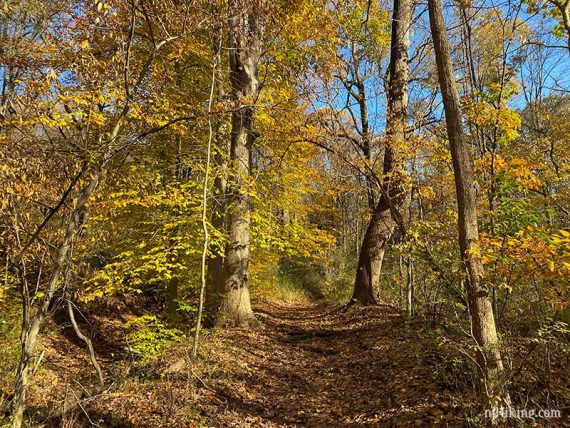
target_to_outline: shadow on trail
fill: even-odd
[[[297,426],[320,427],[373,426],[432,426],[443,414],[451,426],[463,426],[464,415],[457,415],[458,402],[451,392],[444,390],[437,380],[438,367],[433,348],[421,330],[422,324],[410,325],[401,314],[388,306],[366,308],[356,307],[340,310],[320,305],[301,307],[288,307],[264,303],[255,305],[255,311],[263,326],[256,330],[236,329],[226,333],[233,344],[243,350],[242,362],[246,370],[216,383],[215,393],[227,403],[216,415],[207,415],[222,424],[238,420],[246,426]]]

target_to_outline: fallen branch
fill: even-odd
[[[93,365],[97,372],[101,386],[104,386],[104,377],[101,369],[97,361],[91,339],[86,336],[81,332],[75,319],[72,304],[68,298],[67,305],[68,311],[71,323],[75,332],[77,336],[87,344],[90,356],[91,361]]]

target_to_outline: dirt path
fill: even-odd
[[[209,425],[213,423],[222,426],[298,426],[321,427],[372,426],[431,426],[437,423],[443,426],[461,426],[465,424],[466,400],[459,397],[459,391],[444,390],[448,387],[441,379],[442,367],[436,350],[421,324],[409,325],[401,315],[388,307],[366,308],[352,307],[345,311],[321,306],[289,307],[264,304],[257,304],[255,310],[263,327],[253,330],[228,330],[215,335],[222,346],[216,353],[225,353],[227,360],[221,361],[222,371],[209,387],[213,390],[211,400],[199,400],[201,411]],[[228,364],[233,368],[227,371]]]

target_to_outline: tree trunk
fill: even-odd
[[[458,224],[461,255],[467,274],[467,289],[473,336],[478,346],[477,358],[480,369],[487,386],[487,397],[491,399],[498,395],[509,397],[499,391],[499,383],[503,370],[494,317],[487,284],[482,281],[483,267],[478,251],[478,231],[475,187],[473,181],[471,161],[462,124],[462,117],[458,94],[454,82],[449,46],[442,9],[441,0],[428,0],[430,23],[441,91],[444,105],[449,143],[452,157],[458,207]]]
[[[211,234],[208,225],[208,194],[212,144],[214,139],[214,131],[211,117],[216,78],[216,71],[219,65],[219,56],[214,56],[212,75],[208,107],[209,118],[208,119],[208,139],[206,149],[206,155],[205,172],[203,181],[202,196],[202,213],[201,220],[204,238],[202,250],[201,265],[201,284],[200,289],[197,315],[192,353],[192,359],[196,360],[199,344],[204,305],[204,299],[207,283],[207,260]]]
[[[359,102],[360,117],[362,133],[361,140],[363,155],[367,163],[370,165],[372,164],[371,151],[370,134],[367,102],[367,98],[364,84],[360,81],[360,77],[356,76],[358,80],[357,85],[359,91],[358,104]],[[374,190],[375,186],[374,179],[370,171],[366,171],[365,180],[368,205],[370,212],[373,212],[375,205],[375,194]]]
[[[385,209],[379,206],[386,199],[382,196],[377,208],[373,212],[366,231],[361,245],[353,294],[351,300],[359,303],[363,305],[375,305],[380,303],[380,298],[379,283],[382,264],[385,251],[385,246],[393,230],[393,221],[389,209]]]
[[[37,342],[38,335],[48,312],[54,294],[59,287],[61,274],[69,258],[69,252],[74,237],[80,224],[81,215],[86,203],[97,186],[100,174],[98,169],[79,196],[75,207],[69,218],[64,238],[58,249],[52,273],[44,296],[31,320],[29,313],[33,309],[26,304],[29,300],[28,296],[24,296],[23,314],[21,338],[21,354],[16,375],[14,395],[12,405],[11,428],[21,428],[25,406],[26,394],[30,379],[30,364]]]
[[[217,325],[248,325],[257,322],[252,311],[248,283],[248,269],[250,253],[250,198],[248,192],[250,173],[250,162],[252,146],[257,135],[253,127],[254,115],[254,106],[259,94],[258,70],[261,53],[261,39],[263,28],[262,20],[266,1],[229,0],[229,47],[231,94],[236,106],[232,114],[232,125],[230,145],[230,160],[231,172],[228,184],[228,199],[227,222],[228,243],[225,250],[223,295],[216,321]]]
[[[222,254],[216,253],[209,256],[207,262],[207,272],[205,302],[204,324],[207,326],[212,326],[217,312],[219,308],[221,296],[223,293],[223,283],[224,279],[223,270],[224,259]],[[214,189],[215,195],[214,200],[214,204],[212,208],[211,223],[213,229],[220,231],[224,229],[224,217],[225,203],[223,199],[225,191],[225,179],[219,176],[214,179]],[[219,161],[220,156],[214,154],[214,164],[221,165]],[[210,250],[217,251],[217,249],[211,246]]]
[[[226,184],[225,171],[227,144],[223,142],[224,137],[222,129],[222,125],[219,122],[216,128],[215,143],[215,151],[213,157],[213,161],[216,166],[217,172],[214,182],[214,194],[211,218],[211,222],[212,228],[218,231],[222,231],[224,227],[225,213],[226,205],[225,200]],[[207,326],[212,326],[215,320],[216,314],[219,308],[220,300],[223,290],[223,255],[218,252],[216,247],[210,246],[210,252],[215,252],[208,257],[207,264],[207,270],[205,303],[204,324]],[[218,102],[222,101],[225,95],[224,84],[224,76],[221,59],[222,41],[222,36],[217,36],[213,42],[213,52],[214,60],[218,66],[216,69],[216,75],[217,91],[216,98]]]
[[[408,319],[414,317],[414,295],[415,291],[414,286],[414,281],[413,260],[411,257],[407,257],[406,264],[406,310]]]
[[[394,0],[392,27],[391,52],[389,70],[388,105],[387,113],[386,144],[384,159],[382,188],[380,198],[372,214],[361,246],[352,301],[365,305],[374,305],[380,302],[379,282],[386,245],[391,237],[397,224],[396,217],[403,198],[403,190],[401,186],[401,177],[397,176],[401,168],[402,160],[398,154],[405,139],[407,108],[408,57],[409,43],[409,28],[411,20],[411,0]]]

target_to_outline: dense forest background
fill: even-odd
[[[486,426],[484,408],[557,409],[559,418],[532,422],[565,426],[570,410],[570,0],[413,1],[409,0],[225,0],[22,1],[3,2],[0,19],[0,422],[13,426]],[[340,395],[335,400],[315,398],[324,391]],[[276,382],[281,367],[290,373]],[[317,351],[305,354],[308,340]],[[297,387],[306,392],[290,400]],[[512,417],[499,423],[524,423]],[[333,380],[322,381],[330,367]]]

